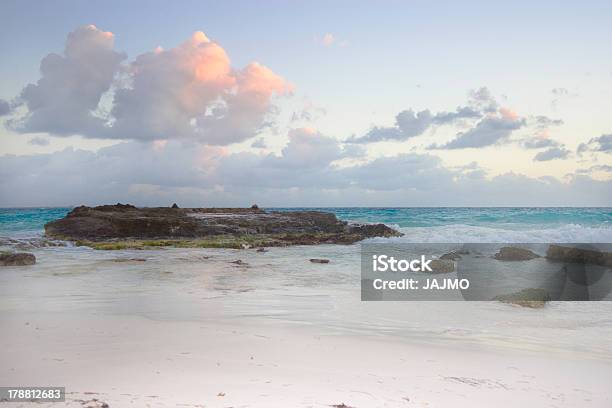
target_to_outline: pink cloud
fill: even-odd
[[[167,49],[160,47],[136,57],[131,63],[122,65],[121,61],[126,56],[114,51],[114,35],[90,25],[78,28],[68,35],[64,55],[50,54],[41,63],[42,79],[24,88],[22,99],[28,107],[26,114],[14,121],[14,128],[24,133],[35,131],[61,135],[79,134],[86,137],[149,140],[189,139],[209,144],[224,145],[242,141],[255,136],[269,123],[274,112],[272,102],[274,97],[292,94],[292,86],[283,78],[264,65],[254,62],[241,69],[234,69],[224,48],[199,31],[178,46]],[[109,96],[104,99],[112,101],[107,113],[92,115],[94,111],[100,112],[100,100],[105,93]]]

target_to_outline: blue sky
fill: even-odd
[[[586,178],[600,189],[593,197],[580,199],[582,204],[610,204],[610,154],[606,149],[606,135],[612,133],[612,45],[612,2],[471,2],[373,1],[299,2],[295,1],[229,2],[182,1],[175,4],[159,1],[60,1],[52,2],[4,1],[0,7],[0,47],[6,63],[0,65],[0,98],[16,106],[23,87],[40,79],[40,62],[48,53],[62,54],[68,33],[93,23],[99,31],[114,33],[114,51],[127,54],[116,74],[133,65],[137,57],[160,46],[169,51],[188,40],[195,31],[202,31],[229,56],[232,69],[239,70],[256,60],[292,86],[291,95],[272,95],[257,127],[228,143],[211,142],[205,135],[193,140],[179,139],[183,149],[208,149],[204,157],[215,157],[202,167],[200,159],[190,171],[219,173],[215,177],[160,185],[151,180],[105,180],[116,188],[99,200],[125,195],[149,204],[175,189],[194,189],[194,197],[224,190],[227,202],[236,203],[236,191],[231,193],[233,181],[222,178],[218,157],[228,161],[251,153],[258,167],[267,155],[282,159],[284,149],[300,148],[304,156],[317,150],[307,143],[339,153],[316,169],[329,178],[336,177],[338,171],[365,166],[378,159],[392,160],[417,154],[435,161],[456,181],[470,165],[482,178],[482,194],[488,194],[496,177],[511,174],[541,182],[554,178],[560,182],[558,203],[578,178]],[[17,127],[13,124],[33,113],[27,101],[5,117],[0,136],[0,154],[11,154],[11,172],[30,165],[25,157],[52,161],[52,155],[70,149],[88,155],[122,142],[136,151],[150,151],[143,143],[175,143],[176,134],[135,137],[104,136],[89,129],[73,129],[73,135],[57,135],[55,127]],[[434,117],[475,103],[470,94],[485,88],[497,110],[442,125],[434,119],[420,131],[401,135],[395,122],[397,113],[427,111]],[[289,185],[279,180],[278,186],[253,186],[252,196],[267,195],[282,205],[289,197],[279,191],[268,195],[270,189],[292,188],[295,195],[306,194],[304,185]],[[374,204],[401,205],[403,191],[424,188],[408,180],[406,185],[394,186],[396,193]],[[466,133],[481,145],[458,149],[441,148]],[[361,185],[355,173],[333,187],[334,193]],[[466,200],[433,194],[426,205],[462,203]],[[350,137],[358,139],[372,131],[379,132],[375,143],[345,144]],[[103,96],[100,106],[112,109],[116,81]],[[5,205],[44,201],[44,193],[35,200],[26,193]],[[327,204],[328,193],[319,189],[313,204]],[[91,193],[73,188],[71,201]],[[308,120],[290,120],[293,115],[308,111]],[[532,139],[543,142],[541,148],[526,147]],[[31,177],[27,182],[44,185],[44,180]],[[311,135],[308,143],[293,135]],[[251,147],[256,139],[266,148]],[[456,184],[457,195],[466,190]],[[534,204],[547,204],[544,198]]]

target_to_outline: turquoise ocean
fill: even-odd
[[[472,208],[459,207],[437,208],[277,208],[269,210],[316,210],[333,212],[341,219],[352,222],[383,223],[399,229],[406,234],[401,240],[413,242],[607,242],[612,242],[612,208],[526,207]],[[0,208],[0,237],[24,239],[42,237],[45,223],[63,217],[69,212],[71,208]]]

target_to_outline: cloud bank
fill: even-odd
[[[169,205],[174,201],[183,206],[245,206],[255,202],[264,206],[351,206],[356,204],[367,206],[433,206],[448,205],[471,206],[494,205],[610,205],[612,182],[595,180],[586,174],[572,175],[563,182],[552,177],[532,178],[512,172],[488,179],[484,170],[473,164],[456,168],[445,167],[439,158],[430,154],[407,153],[357,162],[348,166],[341,164],[343,159],[360,157],[361,152],[309,128],[301,128],[290,131],[287,144],[280,153],[228,152],[225,148],[184,143],[176,140],[155,143],[134,141],[121,143],[92,152],[69,148],[55,153],[24,156],[4,156],[0,158],[0,206],[78,205],[128,201],[140,205]]]

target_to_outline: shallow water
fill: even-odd
[[[612,359],[612,302],[553,302],[542,310],[525,309],[492,302],[360,302],[359,245],[330,246],[274,248],[264,254],[249,250],[170,249],[147,251],[96,251],[83,248],[46,248],[34,250],[39,262],[33,267],[5,268],[0,276],[0,312],[12,314],[35,312],[136,315],[158,320],[215,322],[228,320],[257,319],[263,323],[309,325],[324,334],[349,333],[377,336],[400,336],[412,341],[449,342],[455,345],[501,346],[535,351],[558,352],[570,351],[598,358]],[[333,260],[329,265],[314,265],[307,260],[313,257],[324,257]],[[240,258],[247,266],[230,263]],[[130,258],[147,259],[130,261]]]
[[[70,246],[33,249],[38,264],[30,267],[4,268],[0,276],[0,311],[4,316],[39,312],[108,315],[136,315],[158,320],[214,322],[247,319],[266,324],[309,326],[322,334],[351,333],[372,336],[396,336],[412,342],[447,343],[457,347],[505,347],[537,352],[560,353],[568,352],[600,359],[612,359],[612,302],[554,302],[539,311],[490,302],[360,302],[360,244],[350,246],[328,245],[305,247],[273,248],[263,254],[252,250],[192,249],[162,249],[146,251],[100,251]],[[385,222],[399,225],[407,235],[398,241],[457,242],[486,242],[495,241],[518,242],[611,242],[610,209],[552,209],[543,217],[541,209],[333,209],[344,219]],[[41,236],[43,223],[66,213],[67,209],[41,209],[37,210],[1,210],[0,235],[26,240]],[[439,218],[435,226],[417,226],[434,216],[437,210]],[[332,263],[324,265],[309,263],[309,258],[329,258]],[[408,213],[416,214],[420,221],[401,221]],[[528,222],[538,215],[546,219],[538,225]],[[514,214],[513,224],[501,221]],[[231,263],[240,258],[246,265]],[[570,219],[571,223],[560,222],[563,217]],[[471,210],[476,214],[472,219],[467,216]]]

